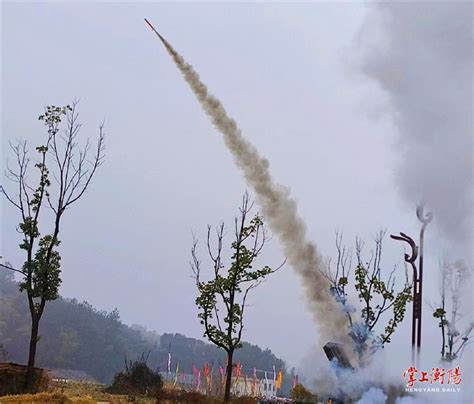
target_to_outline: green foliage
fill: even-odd
[[[51,106],[47,106],[45,113],[39,116],[38,119],[44,121],[46,126],[48,127],[50,131],[49,133],[53,133],[57,127],[57,126],[61,121],[61,116],[66,114],[68,110],[72,111],[71,105],[67,105],[63,107],[58,107],[53,105]]]
[[[34,165],[39,171],[39,178],[37,187],[33,189],[31,198],[26,197],[25,206],[21,205],[22,209],[23,221],[18,225],[23,235],[23,239],[19,247],[25,251],[27,258],[22,267],[24,277],[19,285],[21,291],[26,291],[30,299],[40,298],[44,302],[57,299],[59,287],[61,283],[60,272],[60,266],[61,258],[59,252],[55,249],[60,243],[57,236],[59,231],[59,219],[62,212],[56,212],[56,224],[54,234],[47,234],[40,238],[39,223],[39,213],[45,198],[50,196],[48,190],[51,184],[49,177],[49,170],[46,163],[46,157],[49,150],[50,143],[58,131],[58,127],[62,117],[71,108],[69,105],[64,107],[48,106],[44,114],[39,116],[39,120],[43,120],[48,130],[48,138],[46,144],[36,147],[36,151],[40,154],[40,160]],[[42,316],[40,303],[35,303],[30,307],[35,311],[30,314]],[[39,239],[38,246],[34,253],[34,242]]]
[[[358,293],[359,300],[365,305],[361,311],[361,315],[362,319],[370,332],[373,329],[382,314],[390,308],[392,308],[392,315],[389,319],[384,329],[384,332],[379,335],[377,339],[377,343],[382,346],[386,343],[391,343],[391,336],[395,331],[398,324],[402,322],[404,318],[407,304],[412,300],[412,289],[410,285],[406,285],[399,293],[395,294],[394,283],[389,280],[387,284],[376,274],[370,274],[363,264],[359,263],[355,269],[355,288]],[[370,302],[375,298],[382,303],[373,304]]]
[[[441,328],[449,325],[449,321],[446,318],[446,311],[442,308],[437,308],[433,313],[433,317],[438,318],[440,319],[438,326]]]
[[[362,302],[370,302],[373,297],[369,288],[369,275],[367,270],[363,265],[359,263],[355,270],[355,288],[358,293],[359,291],[359,300]],[[362,318],[368,326],[369,324],[375,320],[375,314],[373,309],[371,305],[366,305],[362,310]]]
[[[389,319],[387,326],[385,328],[384,333],[380,333],[379,340],[381,345],[391,342],[391,336],[395,331],[396,327],[403,321],[405,315],[407,304],[413,300],[412,291],[411,286],[405,286],[403,290],[396,295],[395,300],[393,297],[393,292],[390,296],[389,300],[393,306],[393,317]]]
[[[247,211],[244,197],[244,207],[240,210],[243,213],[239,231],[236,235],[236,240],[231,243],[231,261],[227,270],[223,272],[224,266],[219,256],[215,263],[215,277],[207,281],[202,281],[197,273],[197,286],[199,294],[195,301],[200,311],[198,316],[205,329],[204,335],[212,342],[228,352],[241,347],[241,333],[243,326],[243,315],[247,293],[261,281],[274,271],[266,265],[260,269],[253,269],[253,263],[262,248],[255,247],[258,242],[259,232],[262,231],[263,221],[261,216],[255,215],[247,225],[245,221]],[[221,323],[219,316],[220,309],[219,304],[219,299],[225,307],[225,313]],[[240,295],[244,300],[237,300]],[[210,323],[214,319],[216,323]]]
[[[58,252],[53,249],[54,246],[59,246],[60,242],[50,235],[46,235],[39,240],[38,247],[34,260],[27,262],[27,265],[23,267],[28,274],[20,284],[20,291],[27,290],[30,296],[34,298],[41,298],[47,301],[54,300],[58,297],[58,291],[61,283],[60,274],[60,262],[61,258]]]
[[[360,320],[356,315],[357,309],[349,303],[347,290],[350,283],[349,276],[352,257],[352,253],[342,243],[342,237],[341,233],[336,233],[336,246],[338,254],[334,269],[332,269],[330,260],[327,268],[323,273],[330,282],[330,291],[338,303],[342,306],[347,318],[350,331],[349,335],[353,341],[354,347],[362,364],[366,350],[370,347],[372,352],[391,342],[391,338],[398,326],[404,319],[407,305],[412,299],[412,287],[408,281],[407,274],[404,284],[400,288],[395,286],[395,267],[385,280],[382,276],[382,243],[386,232],[382,230],[374,237],[375,247],[371,253],[370,259],[366,263],[362,256],[363,242],[357,238],[355,247],[356,251],[357,263],[354,269],[354,286],[360,305]],[[384,331],[376,335],[376,328],[380,327]]]
[[[291,391],[291,397],[294,402],[312,402],[316,401],[316,397],[308,390],[301,384],[299,382]]]
[[[338,285],[341,287],[349,285],[348,284],[348,278],[343,276],[344,277],[340,277],[338,281]]]

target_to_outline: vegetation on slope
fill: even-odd
[[[151,368],[166,371],[169,350],[171,350],[174,367],[179,361],[180,372],[191,373],[193,365],[201,369],[207,361],[212,367],[225,366],[225,353],[217,348],[200,340],[189,338],[179,334],[164,334],[160,336],[139,327],[130,327],[122,323],[117,310],[110,312],[97,310],[88,303],[61,297],[50,303],[49,311],[45,312],[40,329],[41,338],[38,347],[37,366],[52,369],[70,369],[86,372],[99,382],[110,383],[115,373],[122,369],[125,358],[134,360],[149,352],[148,363]],[[0,269],[0,360],[26,363],[28,350],[29,326],[29,317],[27,304],[10,272]],[[268,349],[264,350],[254,345],[244,343],[242,348],[236,352],[235,362],[240,362],[246,373],[250,373],[254,368],[271,371],[274,366],[284,368],[285,364]],[[290,377],[284,376],[284,382],[291,383]]]

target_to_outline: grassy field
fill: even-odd
[[[68,404],[72,403],[77,404],[125,404],[132,403],[136,404],[177,403],[214,404],[222,403],[221,399],[213,397],[207,397],[195,392],[184,392],[176,390],[164,390],[162,397],[158,398],[150,398],[133,396],[109,394],[104,391],[106,386],[100,384],[80,382],[56,382],[50,389],[50,391],[33,394],[13,395],[0,397],[0,404],[22,404],[26,403],[37,404]],[[258,401],[249,397],[242,397],[232,401],[235,403],[242,404],[254,404]]]
[[[123,404],[131,403],[144,404],[154,404],[158,400],[150,398],[130,397],[123,395],[114,395],[104,392],[105,386],[101,384],[73,382],[58,382],[53,385],[48,392],[43,392],[35,394],[12,395],[0,397],[0,404],[28,403],[41,404],[67,404],[71,403],[80,404],[94,404],[98,403]]]

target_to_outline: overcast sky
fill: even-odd
[[[46,104],[65,105],[78,97],[83,138],[97,136],[99,122],[106,118],[106,160],[85,197],[64,216],[61,237],[62,277],[61,295],[88,301],[97,308],[109,310],[117,307],[125,324],[139,323],[160,333],[177,332],[194,337],[203,337],[194,302],[196,292],[189,267],[192,232],[204,239],[207,224],[231,223],[246,187],[220,137],[206,117],[159,42],[142,20],[146,16],[193,66],[234,117],[248,139],[269,159],[275,180],[290,187],[313,240],[327,256],[334,255],[334,229],[340,228],[350,244],[357,234],[368,240],[381,226],[391,233],[404,231],[415,236],[419,226],[414,212],[415,204],[399,195],[397,181],[397,126],[387,111],[385,90],[360,69],[361,50],[373,6],[360,3],[273,4],[141,4],[99,3],[77,4],[65,3],[3,4],[2,162],[13,159],[7,141],[23,137],[35,145],[44,140],[44,130],[37,118]],[[299,278],[287,267],[267,280],[251,297],[246,319],[245,340],[269,348],[295,366],[316,347],[317,328],[307,311]],[[14,228],[19,221],[18,213],[3,202],[1,255],[18,267],[24,260],[17,247],[20,239]],[[436,263],[443,248],[439,230],[433,225],[427,232],[428,265],[432,274],[425,278],[426,300],[436,301]],[[398,349],[400,364],[408,364],[410,318],[406,319],[391,349]],[[387,239],[385,260],[387,269],[403,262],[401,245]],[[260,263],[277,265],[283,258],[276,238],[270,241]],[[425,305],[426,335],[437,335],[437,325]],[[437,342],[424,348],[435,356],[439,350]],[[420,19],[429,10],[420,8]]]

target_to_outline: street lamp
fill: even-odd
[[[401,231],[399,236],[393,235],[389,236],[393,239],[403,241],[409,244],[411,250],[411,254],[405,253],[405,261],[411,265],[413,272],[413,304],[412,327],[412,364],[419,366],[421,345],[422,302],[423,261],[424,235],[426,227],[433,219],[433,212],[424,213],[424,203],[418,205],[416,211],[417,217],[422,224],[419,239],[419,248],[413,239]],[[418,270],[415,263],[418,257]]]

